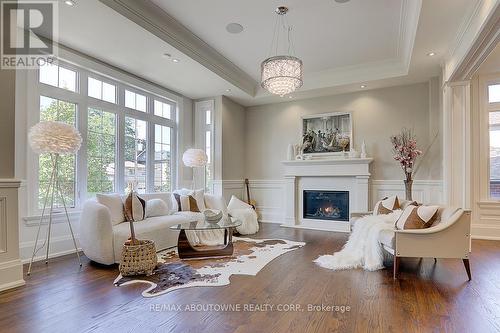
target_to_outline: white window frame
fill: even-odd
[[[500,111],[500,102],[493,103],[489,103],[488,94],[488,87],[493,84],[500,84],[500,72],[489,75],[483,75],[479,77],[479,92],[478,96],[479,100],[479,143],[480,149],[479,170],[479,190],[480,202],[500,202],[500,199],[492,198],[490,195],[490,154],[489,125],[489,113],[493,111]]]
[[[210,145],[211,149],[210,154],[211,165],[206,167],[206,168],[210,168],[210,172],[213,178],[214,177],[214,156],[215,138],[214,134],[215,110],[215,100],[209,100],[199,101],[195,102],[195,143],[196,147],[205,151],[206,143],[206,131],[211,130]],[[212,180],[212,184],[207,184],[206,173],[206,169],[204,168],[199,170],[194,169],[196,184],[204,184],[205,188],[209,188],[209,192],[213,193],[213,179]],[[211,119],[210,124],[206,125],[206,111],[211,110]]]
[[[82,55],[61,50],[60,56],[65,58],[57,61],[57,65],[76,71],[77,75],[76,92],[71,91],[39,82],[39,70],[30,71],[27,75],[28,92],[27,97],[27,112],[26,119],[27,129],[39,122],[40,112],[40,96],[45,96],[70,102],[76,104],[76,125],[82,136],[82,146],[76,157],[76,169],[75,206],[68,211],[79,211],[87,197],[87,126],[88,108],[96,108],[116,115],[115,192],[122,193],[126,186],[124,182],[124,132],[125,116],[147,121],[147,139],[146,176],[147,192],[154,192],[154,124],[171,127],[171,190],[177,188],[179,171],[177,162],[179,151],[178,141],[179,115],[183,106],[183,98],[153,84],[92,60]],[[26,152],[27,188],[28,192],[28,207],[30,215],[38,215],[40,211],[38,204],[39,183],[38,176],[38,155],[27,147]],[[88,76],[115,85],[117,94],[116,103],[107,102],[88,96]],[[138,111],[124,106],[124,99],[125,89],[139,93],[146,96],[146,112]],[[154,115],[153,104],[154,99],[167,103],[171,105],[171,119]]]

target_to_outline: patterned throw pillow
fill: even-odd
[[[436,217],[439,206],[417,206],[409,205],[404,211],[396,223],[396,228],[400,230],[413,229],[420,229],[429,228],[433,223]]]
[[[377,202],[375,206],[373,211],[373,215],[382,215],[391,213],[395,210],[400,208],[400,206],[399,201],[397,196],[390,196],[392,197],[387,197]]]
[[[200,210],[198,206],[197,201],[192,195],[182,195],[177,193],[173,193],[174,198],[177,203],[178,209],[178,211],[183,211],[200,212]]]
[[[145,204],[146,204],[145,200],[139,197],[135,191],[133,191],[125,198],[124,208],[125,216],[128,221],[140,221],[144,220],[145,216]]]

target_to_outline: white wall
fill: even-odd
[[[245,178],[245,108],[223,95],[221,100],[222,106],[222,151],[222,180],[228,180],[241,179]]]
[[[366,141],[369,156],[374,158],[371,171],[370,197],[372,202],[383,196],[395,193],[404,197],[403,174],[397,163],[393,160],[389,139],[390,135],[398,133],[402,127],[414,128],[421,149],[427,148],[430,142],[434,142],[423,160],[414,185],[413,193],[416,200],[427,203],[440,203],[442,199],[442,140],[440,131],[442,126],[440,91],[440,82],[438,78],[434,78],[428,82],[412,85],[365,91],[354,93],[251,107],[246,109],[244,123],[245,138],[243,149],[238,136],[242,121],[240,115],[242,109],[237,107],[223,111],[223,130],[224,153],[230,148],[234,157],[243,155],[242,163],[235,159],[227,161],[228,155],[222,155],[224,175],[221,186],[226,197],[233,193],[246,199],[242,178],[249,177],[251,197],[257,201],[257,206],[261,221],[283,223],[284,195],[283,167],[281,163],[286,157],[286,150],[289,143],[299,143],[301,138],[301,116],[306,115],[342,111],[353,112],[353,124],[354,146],[359,152],[362,140]]]
[[[280,179],[283,175],[283,165],[279,162],[285,159],[287,144],[292,143],[299,143],[301,139],[301,116],[329,112],[353,112],[353,140],[355,149],[359,151],[362,140],[366,142],[368,155],[374,158],[372,169],[372,179],[402,180],[402,173],[397,163],[393,161],[389,136],[398,133],[402,127],[414,128],[420,147],[424,148],[430,143],[431,121],[430,112],[439,114],[435,99],[438,94],[437,85],[433,85],[433,106],[431,110],[429,83],[422,83],[413,85],[395,87],[290,102],[253,107],[248,108],[246,116],[245,171],[251,179]],[[422,165],[416,179],[429,179],[440,180],[441,161],[437,158]],[[432,151],[435,156],[440,155],[439,142]]]

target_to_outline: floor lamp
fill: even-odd
[[[192,189],[195,190],[195,175],[194,168],[201,167],[205,167],[208,161],[208,159],[207,155],[204,150],[200,149],[192,149],[192,148],[185,151],[182,158],[184,165],[192,168],[193,174],[192,185]]]
[[[59,196],[63,205],[65,214],[72,238],[73,242],[80,266],[82,265],[76,242],[67,209],[66,202],[59,183],[59,173],[60,155],[75,154],[79,149],[81,145],[82,139],[76,128],[66,123],[54,121],[45,121],[37,124],[30,129],[28,137],[30,145],[34,152],[39,154],[46,153],[50,154],[51,159],[52,169],[48,186],[46,190],[43,207],[39,223],[34,247],[27,274],[30,275],[34,257],[39,250],[46,246],[46,254],[45,263],[48,264],[51,230],[54,207],[54,199]],[[41,227],[49,201],[50,197],[50,204],[48,220],[48,227],[46,239],[40,248],[37,249]]]

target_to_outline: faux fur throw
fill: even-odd
[[[385,215],[367,215],[357,220],[348,241],[345,245],[342,250],[331,255],[323,255],[319,257],[314,261],[322,267],[335,270],[362,268],[369,271],[374,271],[384,268],[382,248],[378,239],[379,233],[383,230],[394,230],[395,223],[402,213],[400,209]]]

